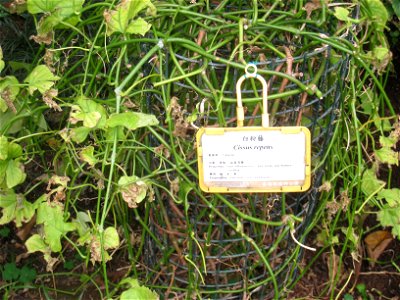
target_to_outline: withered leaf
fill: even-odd
[[[371,233],[366,236],[364,240],[369,258],[371,259],[371,264],[372,268],[374,266],[376,261],[385,250],[390,243],[393,239],[393,237],[389,231],[383,230],[379,230]]]

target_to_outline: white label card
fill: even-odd
[[[302,131],[289,133],[279,130],[248,130],[244,131],[227,131],[222,134],[208,134],[205,132],[201,137],[202,155],[203,175],[204,185],[211,187],[246,188],[262,188],[288,186],[299,186],[303,185],[306,179],[306,134]]]

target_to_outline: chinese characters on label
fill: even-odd
[[[306,138],[304,132],[300,131],[295,133],[284,133],[278,130],[260,131],[255,130],[253,131],[227,131],[223,135],[213,134],[203,134],[201,138],[202,152],[202,161],[204,182],[207,186],[240,187],[263,187],[286,186],[298,186],[303,185],[306,177]]]

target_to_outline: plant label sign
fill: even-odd
[[[310,187],[311,179],[311,158],[310,131],[305,127],[269,127],[265,128],[255,127],[238,127],[234,128],[201,128],[197,134],[197,147],[200,187],[204,192],[224,193],[247,192],[300,192],[305,191]]]

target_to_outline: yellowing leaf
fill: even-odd
[[[152,126],[157,125],[158,121],[154,115],[147,114],[135,112],[124,112],[126,113],[113,114],[110,116],[106,123],[107,126],[112,128],[118,126],[122,126],[128,128],[126,129],[134,130],[141,127]]]
[[[3,54],[1,46],[0,49],[0,74],[3,69],[4,69],[5,63],[3,60]]]
[[[385,199],[390,207],[393,207],[400,206],[400,189],[396,188],[391,188],[393,189],[385,189],[381,190],[378,194],[378,198],[381,199]]]
[[[379,149],[374,152],[377,158],[380,162],[389,164],[390,165],[398,165],[399,163],[399,153],[387,147],[382,147],[384,148]]]
[[[384,226],[392,227],[392,234],[398,238],[400,238],[400,211],[399,207],[390,207],[384,206],[378,213],[378,219],[383,227]]]
[[[90,166],[93,166],[99,161],[95,158],[94,153],[94,148],[93,146],[89,146],[84,148],[83,148],[80,153],[80,157],[83,161],[87,162]]]
[[[379,141],[382,147],[390,147],[388,148],[395,146],[395,145],[397,141],[397,139],[393,137],[389,137],[381,136],[379,137]]]
[[[13,76],[7,76],[4,78],[0,79],[0,111],[5,112],[8,108],[13,107],[13,103],[19,93],[20,89],[18,80]]]
[[[146,183],[136,176],[123,176],[119,179],[118,184],[123,200],[127,203],[130,208],[136,208],[138,204],[142,202],[146,196],[147,192],[149,188]]]
[[[380,46],[373,48],[373,54],[375,58],[379,60],[383,60],[387,58],[387,57],[390,53],[389,49],[385,47],[381,46]]]
[[[45,253],[49,253],[50,251],[49,247],[48,246],[40,236],[39,234],[33,234],[25,243],[26,248],[27,246],[28,253],[40,252]]]
[[[110,249],[114,249],[118,247],[120,243],[119,235],[118,234],[117,230],[113,227],[107,227],[104,231],[103,239],[104,241],[104,249],[106,250]]]
[[[366,196],[370,196],[374,193],[378,192],[382,185],[385,185],[385,182],[377,178],[373,169],[369,169],[364,172],[362,179],[361,185],[361,189]]]
[[[3,208],[2,212],[2,216],[0,220],[0,225],[3,225],[13,221],[15,221],[17,227],[21,227],[23,222],[24,223],[28,222],[33,216],[35,212],[36,205],[29,202],[25,200],[24,196],[21,194],[16,194],[11,190],[3,192],[0,192],[0,207]]]
[[[39,90],[39,92],[43,94],[44,93],[48,90],[54,85],[55,81],[59,79],[59,77],[54,75],[46,65],[38,65],[38,66],[34,68],[32,72],[28,75],[24,82],[28,84],[29,85],[28,90],[31,95],[35,92],[33,91]]]

